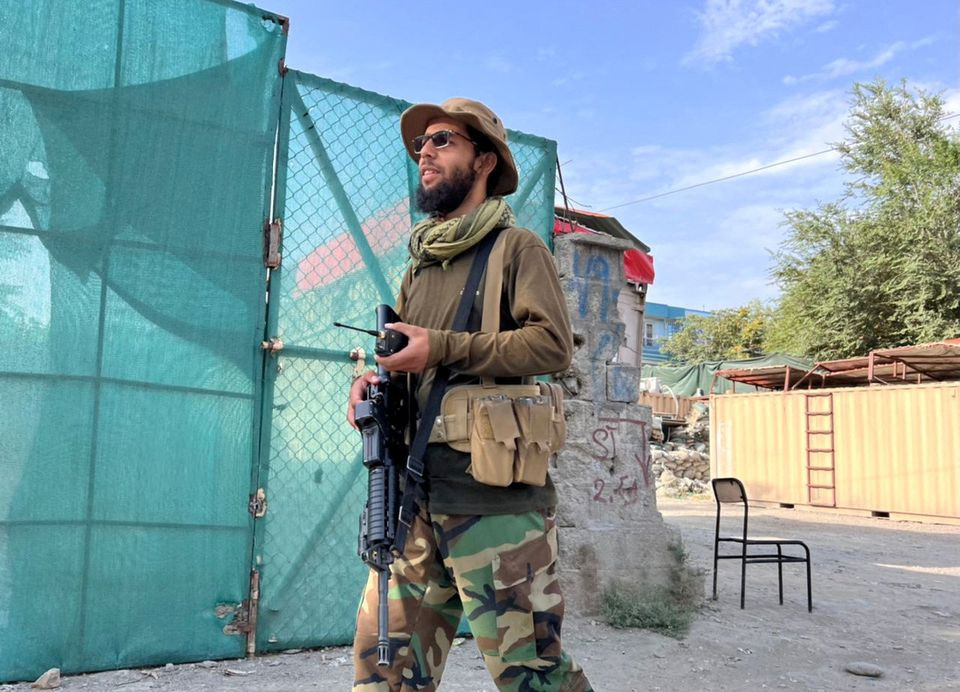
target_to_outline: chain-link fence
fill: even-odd
[[[399,135],[399,116],[409,103],[293,71],[285,79],[284,102],[290,109],[285,185],[281,182],[284,230],[282,267],[273,275],[271,291],[272,326],[285,345],[269,369],[268,388],[272,385],[272,423],[269,454],[265,456],[260,480],[267,492],[269,509],[258,532],[257,557],[262,572],[258,649],[350,642],[365,567],[356,556],[357,522],[366,491],[366,475],[360,460],[360,437],[345,421],[345,399],[354,365],[346,355],[357,346],[372,354],[373,338],[333,327],[335,321],[374,329],[374,307],[380,302],[392,303],[407,263],[407,241],[411,224],[418,219],[410,203],[417,181],[417,169],[407,155]],[[510,198],[519,222],[549,240],[552,229],[555,143],[532,136],[511,132],[510,143],[522,176],[519,191]]]

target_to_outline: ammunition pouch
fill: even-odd
[[[478,482],[495,486],[507,486],[516,482],[539,486],[545,485],[549,458],[563,447],[566,436],[562,389],[557,383],[540,383],[509,385],[480,384],[451,387],[444,396],[428,442],[445,442],[454,450],[471,453],[471,464],[466,471]]]

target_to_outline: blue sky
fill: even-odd
[[[503,2],[423,4],[375,2],[318,3],[313,0],[257,0],[262,7],[291,17],[287,62],[291,67],[411,101],[438,102],[455,95],[485,100],[511,128],[555,139],[573,206],[612,214],[653,250],[658,275],[647,300],[700,309],[734,307],[754,299],[775,300],[778,290],[769,281],[770,255],[784,235],[782,210],[808,207],[840,196],[843,180],[835,153],[820,155],[758,173],[636,204],[625,203],[826,149],[841,138],[853,82],[881,78],[893,83],[905,77],[910,83],[944,93],[950,112],[960,112],[960,5],[954,0],[699,0],[692,2]]]

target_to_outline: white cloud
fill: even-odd
[[[557,51],[555,47],[552,46],[548,47],[542,47],[537,50],[536,60],[541,62],[545,61],[552,60],[557,57]]]
[[[943,91],[941,95],[944,100],[944,108],[945,114],[950,115],[960,113],[960,89],[952,89]]]
[[[809,81],[825,81],[876,69],[888,63],[898,54],[908,50],[914,50],[934,43],[933,37],[926,37],[908,44],[904,41],[898,41],[884,48],[873,57],[866,60],[857,60],[845,58],[838,58],[823,66],[819,71],[798,77],[787,75],[782,80],[786,86]]]
[[[659,185],[648,190],[646,195],[632,195],[636,199],[744,173],[786,161],[790,161],[743,177],[784,175],[805,168],[832,166],[839,155],[835,152],[811,156],[826,149],[844,137],[843,125],[848,109],[845,92],[833,90],[787,99],[757,116],[758,136],[753,142],[715,146],[705,149],[670,149],[654,146],[635,147],[631,152],[632,160],[627,174],[632,184],[657,181]]]
[[[854,60],[846,58],[838,58],[825,65],[817,72],[797,77],[789,75],[784,77],[782,81],[786,86],[814,80],[823,81],[844,77],[880,67],[891,61],[896,55],[904,50],[908,46],[905,42],[899,41],[885,48],[868,60]]]
[[[815,30],[818,33],[825,33],[830,31],[837,27],[840,23],[836,20],[829,20],[819,25]]]
[[[485,67],[490,70],[500,72],[507,73],[512,71],[514,66],[508,59],[501,54],[493,54],[487,56],[484,61]]]
[[[781,32],[792,29],[814,18],[830,14],[834,9],[834,0],[707,0],[705,8],[698,17],[702,32],[692,51],[682,60],[686,64],[710,64],[732,59],[732,53],[742,45],[758,45],[761,41],[778,36]]]

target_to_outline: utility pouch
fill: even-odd
[[[549,445],[551,453],[556,453],[564,446],[566,439],[566,426],[563,402],[564,400],[562,387],[558,383],[550,382],[537,382],[541,395],[549,402],[550,416],[550,430]]]
[[[473,426],[470,437],[471,464],[466,471],[478,482],[494,486],[508,486],[514,481],[514,463],[517,447],[517,439],[520,433],[511,399],[504,395],[495,395],[476,399],[473,414]]]
[[[551,449],[552,419],[549,400],[542,396],[534,397],[519,397],[512,402],[519,426],[520,432],[514,472],[514,481],[542,487],[546,481],[548,462],[553,450]]]

